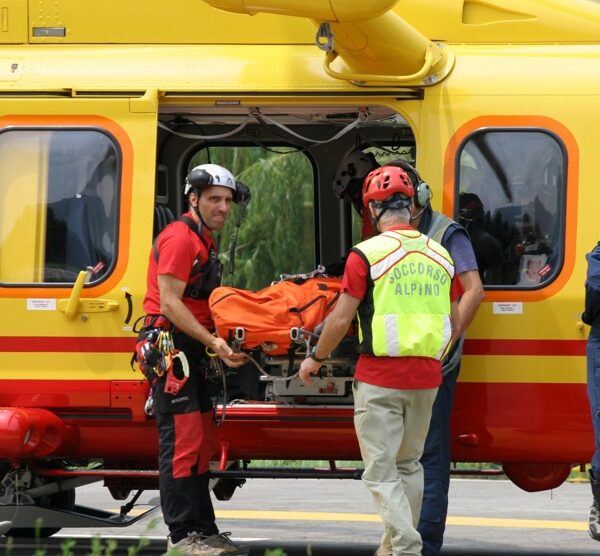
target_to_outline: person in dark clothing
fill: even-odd
[[[589,516],[589,534],[595,540],[600,541],[600,241],[593,250],[586,255],[588,266],[585,287],[585,309],[582,315],[583,322],[591,327],[586,347],[587,361],[587,387],[594,434],[595,451],[592,457],[589,474],[593,498]]]
[[[458,221],[468,233],[474,250],[481,281],[485,284],[499,283],[500,279],[499,273],[502,265],[503,251],[500,241],[485,229],[485,213],[483,205],[478,195],[471,193],[460,193],[459,198],[459,217]]]
[[[204,164],[193,169],[186,179],[185,192],[189,202],[189,211],[178,220],[166,226],[156,239],[150,255],[147,277],[147,291],[143,304],[146,315],[136,351],[138,362],[152,383],[154,409],[159,435],[159,482],[163,516],[170,532],[167,545],[185,556],[219,556],[227,554],[248,554],[248,548],[238,546],[224,533],[219,533],[210,496],[208,468],[213,449],[213,417],[211,400],[207,391],[206,378],[210,353],[232,367],[240,366],[244,361],[243,355],[234,353],[225,341],[212,334],[213,324],[208,302],[209,293],[220,284],[222,266],[218,259],[212,231],[222,229],[232,203],[238,196],[238,184],[228,169],[212,164]]]
[[[448,217],[432,209],[430,202],[431,194],[428,186],[413,166],[401,159],[387,164],[395,164],[406,170],[415,188],[417,201],[414,206],[411,222],[418,230],[437,241],[448,250],[454,262],[457,274],[465,290],[458,304],[461,328],[459,335],[461,339],[456,343],[443,363],[442,370],[443,380],[434,401],[430,426],[421,460],[424,470],[425,480],[423,501],[418,529],[423,541],[423,556],[437,556],[441,550],[447,515],[451,454],[450,423],[457,379],[459,375],[464,334],[474,317],[484,295],[474,250],[467,233],[463,227]]]

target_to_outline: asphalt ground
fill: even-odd
[[[237,491],[228,502],[214,501],[220,530],[231,531],[234,540],[251,546],[251,556],[263,556],[268,549],[281,549],[289,556],[371,556],[377,546],[383,528],[368,492],[359,480],[287,480],[252,479]],[[588,484],[566,483],[556,490],[528,494],[506,480],[475,480],[462,478],[451,480],[449,514],[443,556],[471,555],[526,556],[537,555],[582,556],[600,553],[600,543],[592,540],[587,533],[587,517],[592,494]],[[0,542],[0,554],[17,556],[27,554],[64,555],[66,543],[75,543],[70,553],[75,556],[92,554],[92,542],[106,545],[109,538],[116,539],[117,547],[111,554],[118,556],[122,554],[158,555],[165,552],[166,529],[159,510],[127,528],[63,529],[59,534],[36,545],[34,541],[20,540],[8,548],[5,540]],[[77,503],[118,512],[121,503],[112,499],[106,490],[95,484],[79,489]],[[158,501],[157,491],[144,492],[132,513],[140,513]],[[150,544],[137,552],[131,552],[141,540]]]

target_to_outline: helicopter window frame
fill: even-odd
[[[0,272],[0,288],[72,288],[79,271],[94,268],[86,282],[85,287],[95,286],[108,280],[114,273],[119,257],[122,188],[123,152],[119,141],[108,129],[84,123],[71,125],[59,123],[50,125],[17,123],[0,128],[0,142],[4,139],[6,155],[10,157],[12,139],[6,140],[7,134],[29,134],[37,140],[32,142],[24,135],[19,138],[25,141],[20,159],[33,161],[26,165],[29,176],[15,166],[12,181],[3,183],[0,198],[12,197],[15,202],[10,204],[14,212],[22,215],[29,207],[30,217],[26,226],[33,241],[28,254],[17,255],[15,249],[5,252],[0,259],[5,263],[19,259],[24,267],[31,266],[27,272],[32,278],[20,276],[10,280]],[[87,137],[91,142],[105,149],[99,156],[90,156],[83,160],[75,150],[69,155],[69,142],[60,143],[63,133],[74,134],[96,134],[97,138]],[[67,262],[69,245],[74,253],[80,249],[74,244],[84,236],[89,240],[85,245],[91,254],[88,261],[79,258],[69,270]],[[19,205],[19,197],[9,192],[19,183],[28,186],[32,194]],[[10,239],[5,230],[0,229],[0,247]],[[83,149],[86,143],[72,136],[69,141]],[[76,174],[67,185],[63,177]],[[69,160],[78,167],[69,167]],[[87,176],[84,181],[79,181],[80,176]],[[103,146],[97,141],[102,137]],[[95,227],[91,229],[92,220]],[[64,259],[60,265],[61,255]]]
[[[569,152],[562,137],[551,129],[537,126],[493,126],[489,125],[476,128],[463,137],[455,152],[454,167],[454,220],[461,222],[461,201],[463,205],[463,223],[466,211],[464,205],[469,204],[471,209],[475,206],[481,211],[481,218],[485,219],[484,233],[501,243],[503,260],[501,266],[511,268],[503,274],[503,270],[484,268],[480,271],[485,289],[491,291],[526,292],[544,290],[560,276],[565,264],[567,237],[567,193],[569,181]],[[551,214],[539,198],[539,190],[533,190],[535,196],[529,204],[537,204],[538,211],[546,210],[547,214],[547,221],[553,220],[551,237],[537,238],[539,243],[522,241],[512,245],[507,243],[506,233],[503,238],[498,234],[489,234],[495,224],[497,231],[500,224],[516,229],[517,225],[516,221],[510,222],[501,214],[501,210],[521,208],[520,226],[529,218],[531,228],[539,227],[540,219],[533,218],[522,210],[527,204],[516,204],[505,191],[510,203],[506,207],[495,206],[490,202],[486,208],[474,189],[465,188],[461,180],[468,164],[460,162],[465,153],[474,159],[467,149],[485,134],[535,134],[548,137],[553,141],[553,148],[558,147],[557,152],[560,156],[560,161],[551,156],[543,170],[547,170],[551,164],[555,164],[558,171],[553,177],[558,178],[555,184],[555,214]],[[529,170],[539,165],[539,161],[530,155],[525,157]],[[485,242],[488,253],[492,247],[497,248],[493,240],[488,237]],[[527,272],[534,266],[533,279],[527,278]],[[506,254],[509,249],[514,249],[514,257],[508,257]],[[504,169],[497,167],[497,171],[511,169],[511,164],[506,164]],[[473,170],[478,171],[476,161],[471,160]],[[486,155],[480,151],[479,161],[485,160]],[[471,193],[470,199],[460,195],[465,193]],[[513,278],[505,283],[501,281],[509,276]],[[548,188],[550,184],[542,182],[542,187]],[[508,187],[512,184],[507,180],[504,186]],[[471,176],[471,183],[477,181]],[[500,161],[496,160],[496,164],[500,166]],[[483,149],[491,147],[483,145]],[[471,236],[475,235],[472,229]]]

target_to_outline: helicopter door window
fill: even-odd
[[[305,273],[314,270],[316,263],[315,218],[315,178],[312,164],[307,155],[301,152],[292,152],[286,147],[271,147],[267,149],[255,146],[212,146],[196,151],[188,165],[188,170],[199,164],[212,163],[221,165],[231,170],[236,179],[247,185],[251,192],[251,198],[240,226],[235,244],[234,265],[231,269],[232,246],[243,205],[234,204],[224,227],[218,234],[220,257],[224,265],[223,283],[246,289],[260,289],[278,279],[282,273],[290,274]]]
[[[119,154],[114,142],[106,133],[90,129],[11,129],[0,133],[0,166],[3,178],[0,182],[0,284],[72,284],[80,271],[89,267],[96,269],[91,281],[98,281],[107,275],[115,264],[116,250]]]
[[[535,289],[544,287],[558,274],[564,258],[565,224],[566,152],[563,145],[555,135],[544,130],[530,129],[487,129],[476,132],[465,141],[458,153],[457,178],[459,193],[455,218],[467,228],[472,240],[482,279],[487,289]]]

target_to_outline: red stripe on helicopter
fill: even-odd
[[[525,339],[521,340],[491,339],[469,339],[465,340],[463,353],[466,355],[514,355],[537,356],[585,356],[586,352],[586,340],[537,340]]]
[[[0,337],[0,352],[59,352],[63,353],[74,352],[93,352],[106,353],[133,352],[135,347],[136,337],[54,337],[44,336],[40,337],[24,336],[14,336],[12,337]]]
[[[91,352],[108,353],[133,352],[135,344],[135,337],[48,337],[16,336],[14,337],[0,337],[0,352]],[[537,340],[525,339],[521,340],[493,339],[466,339],[464,349],[464,355],[520,355],[533,356],[537,355],[556,356],[585,356],[586,340]]]

